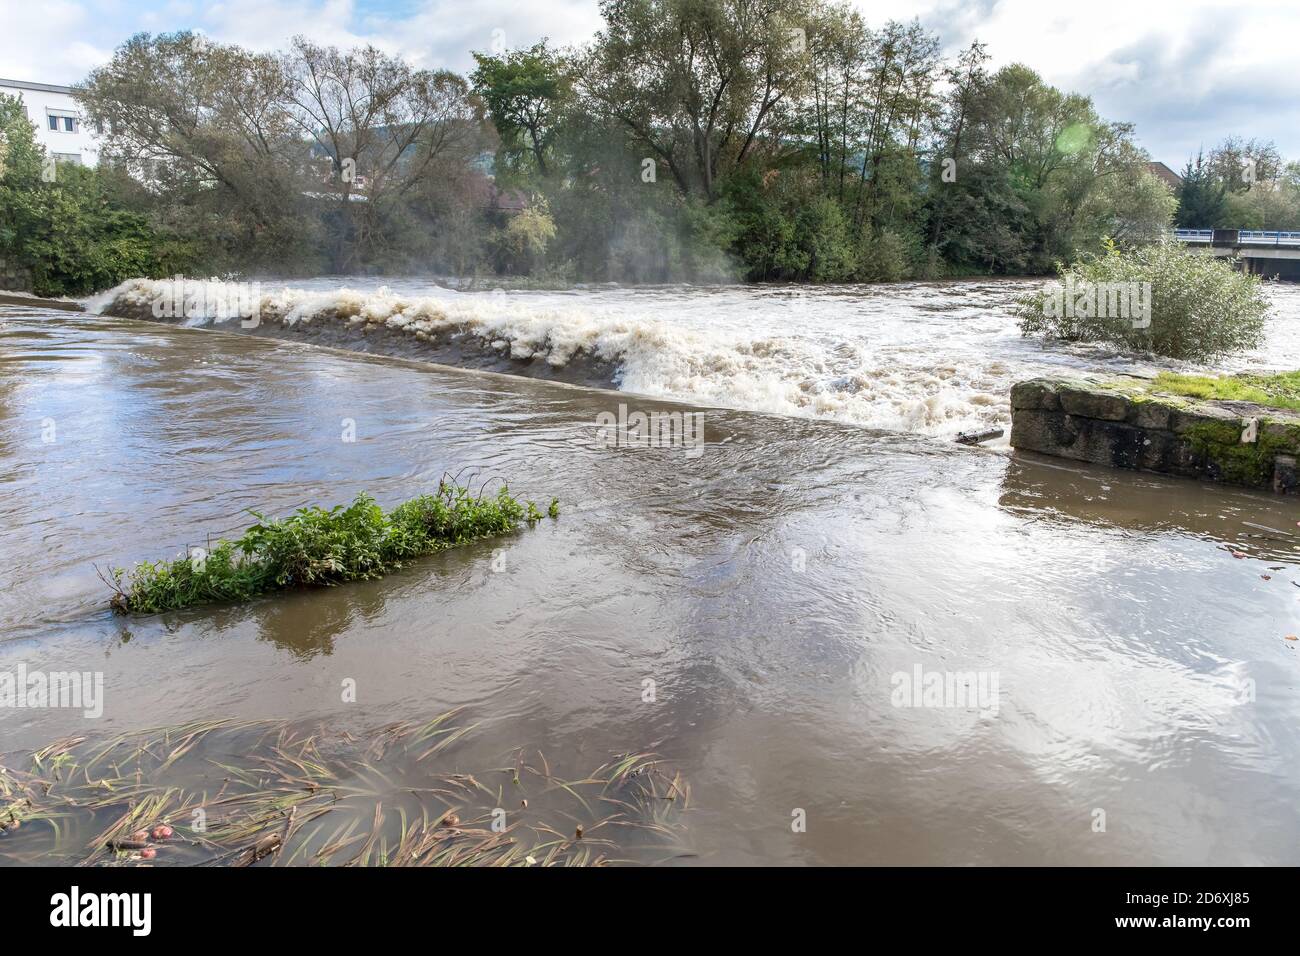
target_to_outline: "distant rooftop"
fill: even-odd
[[[72,94],[73,91],[71,87],[66,86],[0,78],[0,87],[22,89],[34,91]]]
[[[1150,172],[1165,182],[1171,187],[1176,190],[1180,187],[1183,181],[1181,176],[1162,162],[1154,161],[1148,163],[1147,167]]]

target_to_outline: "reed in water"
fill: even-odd
[[[687,843],[684,816],[690,805],[690,787],[679,773],[667,771],[653,753],[620,753],[579,778],[562,777],[541,751],[516,749],[500,764],[466,772],[457,747],[480,724],[463,722],[461,711],[452,710],[425,720],[393,723],[357,734],[317,725],[272,721],[206,720],[102,741],[76,736],[55,741],[27,755],[8,755],[0,765],[0,864],[284,866],[596,866],[627,862],[658,863],[695,855]]]

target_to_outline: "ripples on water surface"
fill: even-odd
[[[458,755],[468,767],[495,766],[515,746],[535,747],[566,768],[592,768],[620,751],[655,748],[693,783],[690,840],[703,861],[741,863],[1298,863],[1297,666],[1297,516],[1293,500],[960,447],[928,438],[734,410],[706,411],[706,452],[595,448],[593,420],[627,395],[316,349],[310,346],[113,319],[0,307],[0,665],[104,671],[106,715],[91,728],[72,711],[0,712],[1,751],[36,746],[64,733],[110,734],[204,717],[323,719],[343,727],[422,717],[459,705],[486,724]],[[128,621],[109,615],[94,567],[168,555],[245,526],[249,507],[280,515],[307,503],[340,503],[365,489],[389,507],[467,466],[509,478],[517,494],[562,502],[563,516],[507,541],[476,544],[417,562],[382,580]],[[1006,285],[975,283],[950,303],[930,286],[898,290],[909,316],[932,314],[930,332],[891,318],[882,291],[860,303],[843,290],[798,298],[780,290],[654,293],[648,307],[712,337],[739,333],[748,311],[806,315],[800,341],[834,338],[832,312],[849,308],[872,343],[871,368],[956,367],[945,381],[984,382],[997,401],[1027,366],[1108,362],[1047,352],[1020,340],[990,303],[1005,303]],[[998,712],[892,707],[890,676],[920,665],[927,671],[997,671],[1001,690]],[[595,311],[633,308],[631,292],[524,295],[529,303],[575,302]],[[1289,333],[1275,329],[1268,364],[1292,364]],[[339,703],[340,680],[357,680],[358,704]],[[808,833],[791,833],[792,809],[807,810]],[[1106,809],[1107,833],[1092,833],[1093,809]],[[356,443],[340,441],[343,418],[356,421]],[[642,701],[644,678],[656,680],[656,702]]]

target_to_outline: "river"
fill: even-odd
[[[209,717],[309,719],[356,730],[460,707],[483,724],[454,754],[461,766],[498,766],[513,747],[534,747],[575,774],[623,752],[653,749],[692,784],[692,806],[683,821],[695,862],[810,864],[1300,863],[1300,748],[1296,634],[1300,629],[1300,517],[1292,499],[956,445],[935,436],[1006,419],[1006,390],[1019,376],[1051,368],[1114,369],[1131,363],[1099,349],[1056,349],[1019,339],[1008,309],[1023,283],[983,282],[852,289],[582,290],[564,293],[453,293],[414,281],[387,284],[393,295],[433,294],[505,328],[567,328],[620,341],[620,392],[322,348],[304,342],[0,305],[0,672],[18,666],[103,671],[106,703],[97,721],[69,709],[0,709],[0,752],[24,750],[72,732],[95,738]],[[387,506],[433,488],[445,472],[506,477],[518,495],[561,502],[562,516],[516,536],[441,553],[373,582],[149,617],[114,617],[95,569],[172,555],[249,524],[248,509],[281,515],[303,505],[343,503],[364,489]],[[594,422],[619,409],[704,411],[704,449],[601,447]],[[899,705],[900,679],[917,671],[990,675],[997,694],[979,707]],[[1267,348],[1237,364],[1300,367],[1300,294],[1282,286]],[[342,296],[331,279],[299,284],[314,296]],[[356,681],[356,703],[339,699],[343,680]]]

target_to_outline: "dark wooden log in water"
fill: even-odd
[[[1004,429],[995,427],[973,432],[963,432],[958,434],[955,438],[956,442],[967,445],[976,445],[991,440],[1002,437],[1004,433]]]

